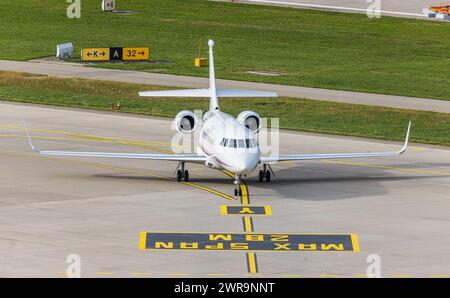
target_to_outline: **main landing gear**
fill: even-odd
[[[270,165],[266,164],[263,164],[263,170],[261,170],[260,169],[258,179],[259,177],[259,182],[263,182],[265,180],[266,182],[270,182],[271,178],[271,171],[273,174],[272,168],[271,170]],[[268,166],[270,170],[267,170],[267,166]]]
[[[188,170],[185,170],[185,163],[183,162],[181,162],[178,166],[176,170],[176,175],[177,181],[181,181],[184,180],[184,182],[188,182],[189,180],[189,174]],[[180,168],[181,166],[181,170]]]
[[[240,174],[235,174],[235,180],[234,182],[235,186],[234,195],[236,196],[240,196],[242,195],[242,191],[240,185],[240,181],[241,177]]]

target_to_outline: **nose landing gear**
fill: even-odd
[[[273,175],[273,172],[269,164],[263,164],[263,170],[261,170],[260,169],[258,179],[259,177],[259,182],[263,182],[265,180],[266,182],[270,182],[271,178],[271,172]],[[267,170],[267,165],[269,168],[269,170]]]
[[[189,180],[189,174],[188,170],[185,170],[185,163],[183,162],[181,162],[178,166],[176,170],[176,177],[179,182],[183,180],[185,181],[183,182],[188,182]],[[180,168],[181,166],[181,170]]]
[[[235,186],[234,195],[236,196],[240,196],[242,195],[242,191],[240,187],[240,181],[241,177],[240,174],[235,174],[235,180],[234,182]]]

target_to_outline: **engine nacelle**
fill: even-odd
[[[174,120],[175,128],[178,132],[187,133],[189,133],[194,132],[198,124],[198,117],[191,111],[185,110],[180,112],[176,115],[176,116]]]
[[[255,133],[259,132],[262,127],[262,122],[259,115],[255,112],[251,111],[243,111],[238,115],[237,120],[239,122],[250,130]]]

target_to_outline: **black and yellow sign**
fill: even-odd
[[[111,48],[110,49],[110,53],[109,60],[114,61],[119,61],[123,60],[123,48],[117,47],[113,47]]]
[[[326,234],[322,235],[318,234],[308,234],[246,233],[242,234],[232,233],[173,233],[151,232],[141,232],[140,239],[140,249],[145,250],[220,250],[232,251],[234,250],[261,251],[277,251],[286,252],[290,251],[323,252],[342,252],[346,251],[359,252],[359,244],[356,234]]]
[[[82,51],[81,55],[82,57],[82,61],[106,61],[110,60],[110,49],[108,48],[83,48]]]
[[[81,53],[82,61],[89,62],[115,61],[136,61],[149,60],[150,54],[150,49],[147,47],[125,47],[127,48],[119,47],[113,47],[109,48],[83,48]]]
[[[230,205],[221,205],[221,214],[224,215],[248,215],[246,216],[253,215],[259,215],[268,216],[272,215],[271,208],[270,206],[266,206],[244,205],[238,205],[234,206]]]
[[[150,52],[149,48],[147,47],[130,47],[126,48],[123,48],[123,61],[128,61],[149,60]]]

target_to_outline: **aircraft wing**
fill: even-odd
[[[109,152],[93,152],[71,151],[42,151],[37,148],[32,144],[30,136],[27,127],[26,130],[28,138],[32,150],[42,155],[63,156],[93,157],[106,158],[118,158],[137,159],[156,160],[177,161],[182,162],[203,163],[206,161],[206,157],[201,155],[195,154],[149,154],[131,153]]]
[[[277,93],[273,92],[252,91],[246,90],[223,89],[217,89],[217,96],[220,97],[247,97],[245,98],[252,97],[277,97]]]
[[[145,91],[139,92],[139,95],[143,97],[210,97],[211,93],[210,89],[188,89],[184,90],[175,90],[153,91]]]
[[[41,151],[35,148],[33,150],[38,153],[43,155],[64,156],[92,157],[109,158],[116,158],[139,159],[156,160],[177,161],[182,162],[205,163],[206,157],[201,155],[193,154],[148,154],[126,153],[98,152],[88,152],[66,151]]]
[[[284,161],[292,161],[315,160],[331,159],[350,158],[378,157],[384,157],[401,155],[406,151],[408,143],[411,125],[411,121],[409,123],[405,140],[403,147],[399,151],[393,152],[372,152],[350,153],[340,153],[318,154],[308,154],[290,155],[268,156],[260,156],[260,163],[272,163]]]
[[[143,97],[208,97],[208,98],[214,95],[211,89],[187,89],[185,90],[175,90],[153,91],[145,91],[139,92],[139,95]],[[252,91],[246,90],[224,89],[216,89],[216,97],[277,97],[277,93],[273,92]]]

